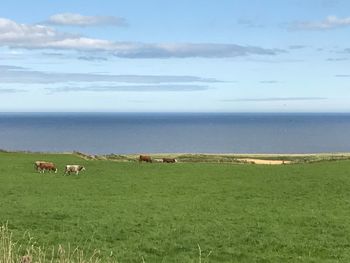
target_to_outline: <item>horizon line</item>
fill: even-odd
[[[102,113],[109,114],[350,114],[350,111],[292,111],[0,111],[0,114],[41,114],[39,113],[48,114],[104,114]]]

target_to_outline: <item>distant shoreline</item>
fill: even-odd
[[[341,153],[321,153],[299,154],[247,154],[231,153],[227,154],[223,153],[160,153],[147,154],[156,162],[164,158],[176,158],[181,163],[221,163],[244,164],[251,164],[282,165],[286,164],[309,163],[325,161],[350,160],[350,152],[345,152]],[[0,153],[16,154],[49,155],[47,156],[56,155],[73,155],[81,158],[85,160],[105,160],[119,162],[137,162],[140,154],[144,154],[146,153],[124,154],[117,154],[97,155],[84,153],[76,151],[70,152],[43,152],[21,151],[10,151],[1,149]]]

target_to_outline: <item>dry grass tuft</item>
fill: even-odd
[[[9,229],[7,224],[0,227],[0,263],[44,263],[48,262],[53,263],[97,263],[104,262],[113,263],[118,261],[111,259],[101,259],[99,250],[95,250],[91,255],[85,255],[84,251],[78,247],[73,249],[69,245],[66,250],[61,244],[56,248],[46,249],[36,245],[31,237],[28,238],[28,244],[25,248],[18,245],[15,241],[14,243],[12,233]]]

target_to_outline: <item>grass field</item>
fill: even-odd
[[[61,245],[65,247],[81,247],[87,255],[97,249],[101,251],[102,263],[112,258],[120,262],[344,262],[350,262],[350,160],[272,166],[266,165],[198,163],[155,164],[101,160],[85,160],[75,155],[63,154],[44,154],[0,153],[0,225],[8,223],[8,227],[13,233],[13,238],[23,251],[28,244],[28,235],[32,237],[31,241],[44,248]],[[39,174],[33,170],[34,160],[46,160],[55,162],[59,168],[58,174]],[[63,176],[63,165],[72,163],[83,164],[88,170],[78,176]]]

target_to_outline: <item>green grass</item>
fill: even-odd
[[[113,253],[113,258],[121,262],[234,262],[350,262],[350,161],[339,161],[275,166],[202,163],[154,164],[81,159],[77,155],[49,154],[0,153],[0,225],[8,223],[8,227],[13,233],[13,239],[24,246],[28,243],[28,234],[39,246],[48,248],[59,245],[83,248],[86,254],[92,253],[99,248],[104,263]],[[46,160],[55,162],[59,168],[58,174],[39,174],[33,170],[34,160]],[[69,162],[86,165],[87,171],[77,176],[63,176],[63,166]],[[199,244],[201,251],[201,259],[199,259]]]

